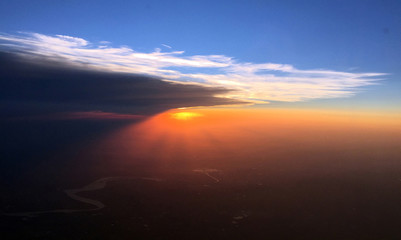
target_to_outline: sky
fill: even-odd
[[[9,239],[54,238],[115,239],[209,239],[283,239],[398,239],[400,235],[401,123],[401,0],[182,0],[67,0],[0,0],[0,183],[0,225]],[[125,181],[129,179],[163,179],[159,182]],[[97,190],[88,195],[79,192]]]
[[[9,52],[21,52],[28,56],[38,56],[43,59],[55,58],[78,64],[84,63],[91,67],[108,72],[134,73],[158,78],[164,81],[192,84],[214,88],[225,88],[227,92],[218,96],[230,99],[234,102],[251,103],[258,107],[318,108],[377,111],[388,110],[396,113],[401,108],[401,14],[401,3],[397,1],[207,1],[113,1],[113,5],[108,1],[26,1],[18,0],[0,2],[0,45]]]

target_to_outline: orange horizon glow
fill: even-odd
[[[159,114],[141,122],[130,125],[114,133],[104,140],[97,148],[103,151],[118,152],[119,156],[125,156],[124,161],[131,158],[133,163],[138,159],[157,162],[162,165],[176,164],[180,167],[189,167],[193,165],[201,165],[208,168],[217,168],[221,165],[227,166],[229,161],[232,166],[241,161],[286,161],[290,159],[306,159],[310,161],[338,161],[338,159],[358,158],[358,161],[367,161],[389,159],[398,159],[401,155],[401,150],[398,145],[401,140],[401,123],[400,118],[382,118],[361,114],[315,111],[264,109],[191,109],[191,114],[176,109]],[[292,163],[300,167],[306,160]],[[181,116],[177,118],[172,116]]]

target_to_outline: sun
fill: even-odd
[[[190,112],[180,112],[176,113],[171,113],[171,118],[178,120],[191,120],[191,119],[203,116],[204,115],[200,113]]]

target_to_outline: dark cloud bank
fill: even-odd
[[[102,71],[80,65],[73,65],[61,59],[52,60],[43,57],[31,55],[25,55],[1,51],[0,56],[0,118],[21,117],[68,112],[76,112],[95,111],[110,112],[122,114],[143,114],[148,115],[174,108],[183,107],[224,105],[245,103],[233,99],[214,97],[231,91],[223,88],[216,88],[166,82],[154,77]]]
[[[0,50],[0,180],[12,184],[10,179],[22,179],[29,176],[35,172],[32,168],[46,167],[53,155],[61,157],[65,160],[60,166],[64,164],[71,165],[70,160],[75,158],[81,151],[85,151],[100,138],[127,124],[140,121],[148,116],[173,108],[196,106],[209,106],[225,104],[236,104],[241,102],[232,99],[215,97],[215,95],[227,93],[229,90],[222,88],[211,88],[194,85],[175,84],[153,77],[100,71],[84,65],[71,64],[60,58],[50,59],[24,52],[5,52]],[[89,118],[96,111],[102,111],[95,113],[95,117]],[[133,118],[126,117],[132,113]],[[108,121],[115,118],[119,121]],[[135,115],[140,115],[138,119]]]

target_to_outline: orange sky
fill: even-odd
[[[359,168],[377,166],[382,166],[401,159],[401,122],[399,117],[391,116],[382,117],[360,113],[309,111],[301,110],[259,109],[196,109],[174,110],[157,115],[141,122],[121,129],[104,138],[94,147],[95,151],[100,151],[114,161],[128,165],[135,164],[140,160],[153,162],[160,167],[187,168],[193,169],[201,167],[214,168],[226,168],[240,166],[248,162],[250,166],[262,166],[266,167],[273,162],[287,162],[291,167],[287,166],[287,170],[292,168],[300,170],[308,166],[315,166],[326,165],[329,161],[336,169],[353,166]],[[181,119],[177,119],[176,113],[186,112]],[[194,113],[193,119],[188,113]]]

